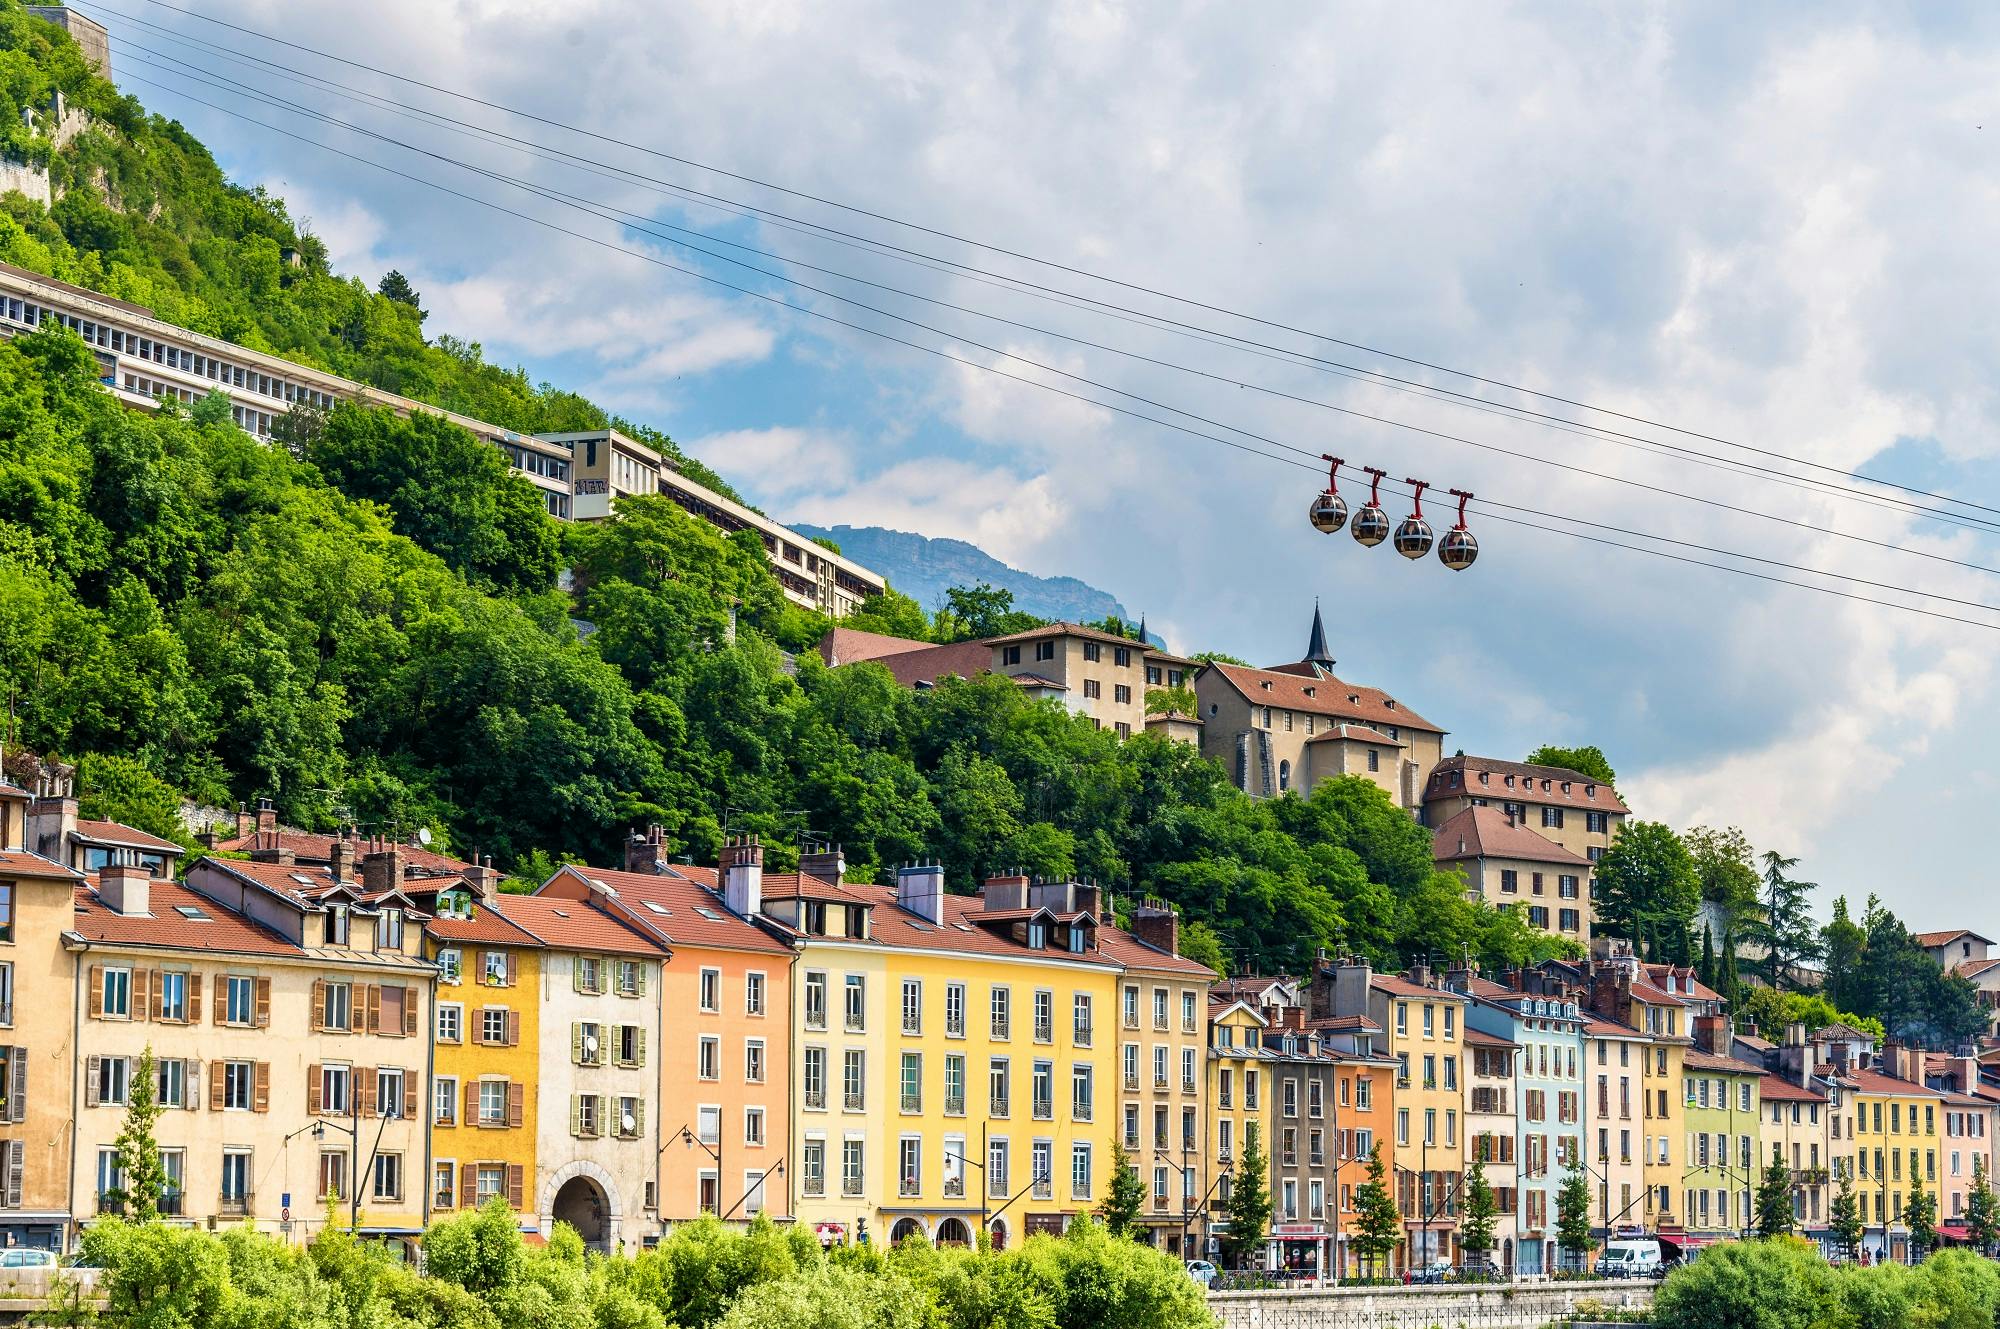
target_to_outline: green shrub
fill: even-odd
[[[1698,1259],[1671,1272],[1655,1297],[1653,1320],[1662,1329],[1823,1329],[1840,1300],[1833,1271],[1809,1244],[1793,1238],[1725,1243],[1705,1251]]]

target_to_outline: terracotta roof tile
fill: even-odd
[[[439,941],[448,943],[511,946],[535,948],[540,946],[539,938],[506,917],[509,903],[520,896],[497,895],[490,906],[474,902],[473,917],[469,919],[452,916],[436,916],[426,924],[426,930]]]
[[[1489,806],[1472,806],[1459,811],[1433,834],[1433,851],[1435,862],[1450,862],[1478,858],[1500,858],[1590,868],[1589,861],[1527,827],[1512,823],[1501,809]]]
[[[1381,731],[1366,725],[1340,723],[1306,741],[1310,744],[1341,741],[1356,742],[1380,746],[1399,747],[1408,746],[1403,740],[1391,738]]]
[[[1558,804],[1567,807],[1624,814],[1630,811],[1613,788],[1584,774],[1563,768],[1469,756],[1451,756],[1439,762],[1427,780],[1424,799],[1430,801],[1467,795],[1514,801]],[[1454,773],[1461,777],[1456,786],[1450,781]],[[1483,771],[1489,777],[1484,784],[1478,778]]]
[[[1922,1085],[1890,1076],[1871,1069],[1854,1068],[1846,1072],[1844,1078],[1860,1092],[1882,1095],[1932,1097],[1943,1097],[1940,1093]]]
[[[512,896],[505,907],[508,920],[528,932],[550,949],[646,956],[666,956],[667,949],[593,902],[553,895]]]
[[[1378,689],[1349,684],[1329,674],[1301,675],[1278,670],[1249,668],[1216,662],[1207,666],[1251,702],[1357,721],[1371,726],[1385,724],[1437,733],[1445,732]]]
[[[894,636],[835,626],[820,640],[819,649],[822,659],[831,667],[868,660],[878,660],[901,653],[931,649],[933,644]]]
[[[1919,946],[1927,949],[1942,946],[1960,938],[1966,938],[1990,944],[1992,940],[1968,929],[1962,928],[1942,931],[1926,932],[1914,934],[1915,939]]]
[[[650,929],[668,938],[671,945],[788,955],[791,949],[758,925],[728,910],[717,890],[699,878],[715,879],[714,870],[674,864],[668,873],[646,873],[573,866],[562,869],[532,897],[515,897],[542,900],[581,895],[580,882],[595,882],[609,889],[624,908]],[[510,917],[542,936],[541,929],[510,912]]]
[[[1149,658],[1181,663],[1194,663],[1134,638],[1123,637],[1075,623],[1059,621],[1024,631],[985,639],[985,645],[992,646],[1021,643],[1051,636],[1065,636],[1128,648]]]
[[[1505,1048],[1518,1048],[1520,1045],[1512,1041],[1468,1025],[1463,1032],[1463,1041],[1469,1045]]]
[[[1728,1056],[1719,1056],[1691,1046],[1683,1055],[1683,1064],[1687,1069],[1712,1071],[1721,1073],[1765,1075],[1767,1071],[1760,1065],[1756,1065]]]
[[[124,847],[132,847],[178,854],[183,852],[182,846],[131,826],[111,821],[79,819],[76,823],[76,834],[82,839]]]
[[[1122,929],[1107,924],[1099,927],[1097,937],[1100,951],[1128,968],[1183,974],[1190,978],[1208,980],[1214,977],[1213,971],[1196,961],[1161,950]]]
[[[1369,981],[1372,988],[1399,996],[1424,998],[1429,1000],[1462,1001],[1468,1000],[1464,995],[1442,989],[1423,986],[1398,975],[1374,974]]]
[[[1779,1076],[1767,1073],[1759,1080],[1759,1091],[1761,1099],[1766,1102],[1777,1101],[1826,1102],[1826,1095],[1819,1090],[1801,1085]]]
[[[277,848],[291,850],[296,861],[312,866],[325,865],[331,861],[331,850],[337,836],[292,830],[280,830],[260,838],[256,833],[217,841],[214,848],[219,852],[246,853],[259,846],[270,847],[274,836]],[[398,845],[407,867],[456,873],[472,866],[469,862],[415,845]],[[356,863],[366,853],[366,842],[353,841],[356,848]]]
[[[93,943],[168,948],[200,952],[272,956],[303,956],[306,952],[276,932],[180,884],[155,879],[148,886],[148,915],[126,916],[115,912],[98,897],[92,884],[76,888],[74,929]],[[202,917],[192,918],[181,912],[184,908],[197,910]]]
[[[81,880],[83,874],[38,854],[24,850],[0,851],[0,872],[11,875],[66,880]]]

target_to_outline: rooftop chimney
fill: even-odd
[[[799,855],[799,874],[814,877],[824,881],[838,883],[843,880],[845,872],[844,852],[840,845],[819,845]]]
[[[1179,926],[1178,915],[1172,907],[1157,899],[1148,898],[1133,909],[1131,917],[1131,931],[1136,938],[1158,949],[1178,956]]]
[[[70,857],[67,851],[71,836],[75,833],[78,819],[78,803],[64,783],[52,783],[50,787],[60,792],[37,797],[28,809],[25,847],[51,860],[70,866]]]
[[[667,858],[662,828],[657,822],[649,825],[644,835],[637,832],[627,839],[625,854],[625,871],[653,875],[661,871]]]
[[[1103,905],[1103,893],[1101,887],[1095,882],[1080,881],[1072,884],[1071,912],[1087,913],[1103,921],[1107,912]]]
[[[6,792],[6,780],[0,775],[0,851],[24,849],[29,800],[22,791]]]
[[[476,861],[462,872],[461,876],[471,890],[476,901],[481,904],[489,904],[497,890],[500,875],[492,864],[491,856],[475,856]]]
[[[258,801],[255,830],[260,834],[275,834],[279,828],[273,801],[267,797],[261,797]]]
[[[255,820],[243,804],[239,803],[234,814],[234,836],[238,839],[246,839],[255,831]]]
[[[942,899],[945,893],[944,874],[941,864],[921,864],[903,867],[898,870],[896,885],[896,901],[899,907],[926,920],[936,926],[943,926]]]
[[[1705,1051],[1718,1056],[1730,1056],[1732,1040],[1728,1020],[1721,1015],[1697,1015],[1693,1022],[1693,1033],[1696,1044]]]
[[[151,874],[145,866],[135,861],[108,863],[98,870],[98,894],[106,906],[124,917],[141,917],[150,915],[150,892]]]
[[[764,850],[755,835],[732,838],[724,847],[721,856],[723,894],[726,905],[740,916],[749,917],[761,911]]]
[[[996,874],[986,879],[982,886],[982,900],[984,908],[989,911],[1013,910],[1027,908],[1029,881],[1028,877],[1017,872],[1010,874]]]
[[[333,839],[329,849],[329,870],[335,881],[348,882],[355,879],[356,847],[348,827],[342,826]]]
[[[380,848],[365,855],[361,862],[361,885],[364,892],[372,894],[400,887],[406,873],[407,858],[404,845],[385,839],[379,841]]]

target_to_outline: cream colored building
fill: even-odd
[[[1467,807],[1433,833],[1433,856],[1440,870],[1460,872],[1469,897],[1496,906],[1519,906],[1531,927],[1587,945],[1593,923],[1591,862],[1520,824],[1515,817],[1491,806]]]
[[[1630,812],[1613,788],[1579,772],[1561,768],[1456,755],[1441,761],[1430,772],[1421,793],[1424,824],[1439,829],[1471,807],[1492,807],[1593,865],[1611,845]]]
[[[1783,1160],[1792,1178],[1792,1214],[1800,1232],[1811,1235],[1824,1231],[1830,1218],[1833,1114],[1826,1094],[1815,1084],[1800,1084],[1779,1074],[1765,1074],[1760,1081],[1757,1095],[1761,1116],[1759,1148],[1754,1175],[1758,1182],[1775,1156]]]
[[[190,866],[185,885],[154,879],[140,866],[108,865],[76,902],[72,946],[80,970],[83,1055],[76,1060],[75,1190],[80,1224],[117,1207],[107,1196],[122,1184],[114,1149],[144,1053],[156,1060],[154,1088],[165,1110],[154,1129],[173,1188],[171,1215],[211,1226],[242,1222],[304,1240],[325,1225],[327,1196],[335,1199],[335,1222],[387,1240],[413,1243],[426,1222],[427,1133],[424,1115],[434,968],[422,959],[420,916],[372,862],[359,880],[289,863],[203,859]]]
[[[1655,1054],[1650,1037],[1619,1019],[1587,1012],[1582,1029],[1585,1049],[1585,1145],[1592,1196],[1593,1231],[1601,1238],[1608,1231],[1645,1226],[1650,1210],[1645,1172],[1646,1151],[1654,1146],[1646,1125],[1650,1112],[1647,1096],[1648,1064]]]
[[[1214,662],[1203,666],[1193,679],[1202,725],[1202,754],[1223,764],[1236,788],[1261,798],[1292,792],[1305,796],[1322,780],[1352,774],[1376,783],[1398,806],[1417,812],[1428,774],[1440,758],[1444,732],[1386,692],[1345,682],[1332,672],[1335,662],[1328,652],[1317,607],[1307,657],[1299,662],[1260,669]]]

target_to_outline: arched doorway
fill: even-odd
[[[951,1217],[943,1220],[938,1227],[935,1240],[938,1246],[970,1246],[971,1239],[968,1227],[961,1218]]]
[[[1005,1250],[1008,1236],[1008,1229],[1005,1221],[1000,1219],[994,1219],[990,1225],[991,1247],[996,1252]]]
[[[1515,1259],[1515,1247],[1513,1238],[1505,1238],[1502,1247],[1503,1253],[1501,1267],[1502,1272],[1511,1277],[1516,1270]]]
[[[913,1237],[922,1238],[926,1235],[923,1223],[919,1219],[912,1217],[905,1217],[898,1220],[892,1228],[890,1239],[892,1245],[899,1245],[907,1239]]]
[[[556,1193],[552,1207],[552,1216],[555,1221],[566,1223],[576,1230],[587,1248],[600,1252],[608,1252],[610,1240],[609,1205],[606,1196],[596,1181],[586,1176],[576,1176],[565,1182]]]

